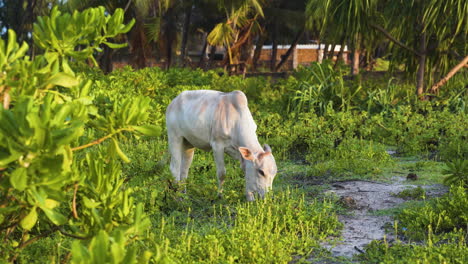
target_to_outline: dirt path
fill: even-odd
[[[392,234],[385,234],[384,225],[387,223],[393,224],[393,217],[389,216],[378,216],[372,213],[378,210],[393,208],[406,201],[404,199],[396,197],[393,195],[409,188],[414,188],[418,185],[412,185],[404,178],[395,178],[393,183],[384,183],[364,181],[351,181],[334,183],[331,190],[326,192],[335,193],[351,210],[348,214],[339,216],[340,220],[344,225],[342,233],[342,241],[335,245],[323,245],[331,251],[333,256],[350,258],[361,250],[373,240],[382,239],[386,235],[388,241],[393,239]],[[438,196],[447,190],[441,185],[431,185],[429,186],[421,186],[425,189],[427,197]]]

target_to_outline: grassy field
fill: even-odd
[[[466,160],[468,155],[466,110],[464,104],[467,96],[452,97],[458,87],[455,83],[439,102],[420,102],[408,97],[410,86],[380,80],[344,81],[342,73],[334,71],[326,65],[315,64],[299,70],[287,79],[271,83],[269,79],[259,77],[243,79],[236,76],[221,76],[216,73],[175,69],[166,72],[149,68],[137,71],[126,69],[107,75],[96,72],[88,72],[88,77],[95,81],[90,90],[98,112],[111,111],[112,103],[138,96],[150,97],[149,121],[163,130],[160,137],[143,136],[132,138],[122,134],[120,148],[131,162],[121,164],[123,184],[119,189],[131,191],[130,202],[142,204],[148,223],[140,235],[133,237],[122,245],[134,251],[140,261],[156,263],[286,263],[290,262],[345,263],[351,259],[335,256],[322,246],[338,239],[344,227],[337,216],[353,213],[336,197],[327,194],[333,183],[340,181],[361,180],[391,183],[397,180],[404,181],[408,174],[413,173],[419,178],[412,185],[442,184],[449,173],[467,173],[461,165],[452,170],[445,164],[458,160]],[[227,178],[223,197],[218,196],[215,165],[211,153],[197,150],[186,186],[179,186],[173,180],[168,167],[169,159],[164,124],[165,106],[181,91],[194,89],[241,90],[248,96],[250,108],[257,123],[260,142],[271,144],[280,171],[274,183],[274,196],[250,203],[246,202],[243,192],[244,180],[239,164],[226,157]],[[401,240],[392,242],[374,241],[356,258],[364,263],[409,263],[415,261],[422,263],[444,262],[449,263],[463,263],[467,261],[466,245],[467,203],[466,190],[455,183],[442,198],[429,198],[422,200],[407,193],[408,201],[398,207],[373,212],[377,215],[389,215],[401,224],[390,229],[389,233],[400,233]],[[17,259],[22,263],[35,263],[67,261],[81,262],[73,239],[62,234],[56,233],[25,248]],[[100,137],[100,132],[88,127],[83,142]],[[92,242],[81,241],[92,255],[93,245],[99,245],[94,238]],[[411,234],[401,229],[411,225]],[[112,143],[106,141],[101,144],[103,148]],[[97,148],[91,148],[85,153],[92,153]]]

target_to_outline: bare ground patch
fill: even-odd
[[[417,186],[408,183],[405,178],[399,177],[395,177],[394,182],[390,183],[363,181],[358,180],[354,181],[336,182],[327,193],[333,193],[340,197],[341,201],[350,209],[349,214],[340,215],[339,218],[344,225],[342,232],[342,239],[336,245],[326,244],[323,246],[329,249],[334,257],[339,257],[352,258],[353,255],[360,253],[365,245],[369,244],[373,240],[383,239],[385,235],[388,241],[394,239],[391,233],[385,233],[385,225],[393,224],[393,217],[388,215],[381,216],[373,214],[374,211],[393,208],[406,201],[393,195],[409,188],[416,188]],[[433,185],[421,186],[425,189],[427,197],[439,196],[447,191],[445,187],[437,184]]]

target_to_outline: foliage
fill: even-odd
[[[444,183],[449,184],[462,185],[466,187],[468,187],[468,160],[463,160],[457,159],[459,160],[455,160],[446,162],[447,169],[445,170],[444,170],[443,174],[447,176],[444,180]]]
[[[212,89],[224,91],[241,90],[248,96],[250,109],[258,126],[259,141],[271,144],[278,164],[291,159],[308,172],[303,177],[332,176],[334,180],[341,176],[364,177],[381,175],[385,167],[392,166],[394,160],[386,151],[397,149],[397,155],[406,156],[416,154],[431,157],[432,161],[462,159],[467,155],[465,94],[461,94],[450,104],[453,93],[441,94],[438,101],[417,103],[407,83],[401,80],[384,81],[380,79],[347,81],[340,71],[333,71],[331,64],[313,65],[300,69],[287,79],[273,81],[262,77],[246,78],[222,75],[214,71],[148,68],[136,71],[129,67],[104,75],[96,69],[72,63],[73,74],[66,74],[60,64],[56,72],[35,73],[49,64],[47,60],[31,61],[24,56],[21,45],[15,44],[7,57],[19,55],[20,59],[10,60],[2,69],[9,74],[2,77],[4,87],[9,87],[12,98],[11,109],[2,111],[1,118],[12,122],[0,122],[2,130],[11,123],[14,131],[0,130],[2,151],[12,149],[20,154],[1,171],[2,192],[21,202],[7,201],[15,208],[8,211],[0,206],[4,223],[16,221],[17,227],[9,235],[1,249],[11,258],[26,240],[43,235],[44,244],[34,243],[21,249],[18,261],[30,262],[47,250],[47,258],[67,262],[132,260],[139,262],[217,262],[290,261],[293,255],[306,256],[339,227],[333,202],[316,200],[317,191],[303,197],[300,190],[280,192],[286,189],[283,176],[289,172],[280,173],[275,181],[275,198],[245,204],[243,196],[244,181],[237,161],[226,158],[227,179],[223,198],[217,196],[215,170],[212,154],[197,151],[187,183],[182,187],[175,184],[169,172],[166,136],[153,137],[163,131],[165,107],[183,90]],[[426,223],[436,223],[439,216],[463,215],[464,203],[454,203],[451,197],[444,200],[442,208],[451,202],[449,214],[430,208],[406,217],[424,223],[419,232],[427,232]],[[35,188],[43,197],[44,203],[35,203],[35,198],[27,193]],[[427,167],[427,162],[413,163],[412,168]],[[460,227],[458,219],[453,220],[444,224]],[[441,232],[440,226],[432,224],[437,233]],[[460,79],[453,87],[463,87]],[[13,155],[0,155],[0,161]],[[34,81],[40,88],[28,84]],[[446,250],[455,250],[453,244]],[[149,119],[155,125],[147,125]]]
[[[406,189],[394,195],[397,197],[405,199],[424,199],[426,195],[426,193],[424,189],[420,186],[419,186],[415,188]]]
[[[2,231],[2,259],[13,261],[20,257],[24,248],[40,239],[59,231],[62,235],[81,240],[74,243],[74,261],[81,262],[79,256],[89,256],[98,263],[106,256],[100,248],[107,248],[108,242],[112,240],[112,257],[114,261],[134,260],[135,251],[125,247],[148,227],[149,222],[140,205],[136,206],[130,195],[132,190],[123,188],[120,165],[116,158],[129,161],[120,148],[116,137],[125,131],[153,136],[158,134],[158,129],[151,125],[141,125],[148,120],[147,109],[149,105],[148,98],[136,98],[139,107],[132,106],[129,99],[113,105],[112,110],[102,116],[92,103],[92,98],[89,94],[91,83],[72,70],[68,63],[69,59],[82,60],[91,58],[93,51],[102,43],[115,48],[114,44],[107,42],[107,38],[128,31],[131,25],[122,25],[122,9],[115,14],[106,16],[103,8],[91,9],[81,13],[75,12],[73,16],[62,14],[55,7],[49,17],[40,18],[34,35],[41,39],[39,46],[44,49],[44,54],[36,56],[33,60],[24,55],[28,45],[15,43],[15,34],[10,30],[8,44],[0,40],[3,97],[11,96],[11,102],[4,104],[0,114],[0,165],[1,169],[0,184],[0,227]],[[110,138],[111,143],[83,154],[78,151],[103,142]],[[98,139],[92,137],[100,133],[105,135]],[[89,241],[89,251],[84,247]],[[75,51],[80,44],[82,51]],[[91,143],[79,145],[91,139]],[[96,25],[85,24],[92,22]]]
[[[350,109],[352,99],[356,95],[360,88],[356,88],[354,92],[350,87],[346,87],[343,78],[343,74],[339,71],[334,71],[330,61],[326,61],[321,64],[317,63],[313,63],[308,67],[302,67],[295,73],[295,77],[299,80],[293,88],[296,94],[290,101],[291,111],[296,113],[305,112],[315,112],[322,115],[326,113],[328,108],[346,110]]]
[[[387,241],[374,241],[367,245],[365,254],[359,256],[360,260],[366,263],[402,263],[419,263],[423,264],[438,263],[466,263],[468,258],[466,242],[463,233],[458,233],[439,243],[432,243],[428,245],[398,243],[392,244],[387,243]]]
[[[391,244],[384,239],[383,241],[374,241],[366,246],[366,252],[360,255],[359,259],[366,262],[377,263],[406,263],[410,262],[419,263],[465,263],[468,259],[466,239],[468,217],[467,212],[468,199],[466,191],[463,186],[451,186],[450,193],[431,201],[425,201],[423,205],[406,208],[396,214],[397,222],[395,228],[396,233],[401,232],[405,238],[410,240],[404,243],[398,240]],[[416,239],[415,243],[410,241]]]
[[[60,67],[66,74],[73,74],[73,71],[68,64],[68,60],[72,58],[82,61],[89,58],[97,66],[93,53],[102,51],[101,44],[104,44],[112,49],[125,47],[126,43],[119,44],[109,42],[109,39],[114,37],[119,34],[127,33],[135,23],[133,19],[126,25],[122,23],[123,19],[123,9],[116,9],[113,15],[106,15],[106,11],[104,7],[90,8],[80,12],[76,11],[72,14],[62,13],[58,10],[58,6],[53,7],[49,16],[39,17],[37,21],[34,25],[33,35],[35,44],[47,53],[46,58],[51,67]]]
[[[462,230],[466,233],[467,229],[466,224],[468,220],[468,194],[463,186],[452,186],[449,193],[440,198],[437,198],[433,201],[429,201],[419,208],[405,209],[395,217],[399,220],[399,226],[405,229],[404,235],[416,239],[429,239],[432,234],[438,234],[450,232],[454,232],[457,230]]]
[[[195,212],[190,212],[184,224],[184,229],[177,228],[174,219],[162,218],[158,226],[158,231],[155,235],[154,240],[160,253],[162,259],[156,259],[156,263],[167,261],[178,263],[230,263],[239,262],[243,263],[260,262],[267,263],[271,262],[284,263],[292,260],[293,253],[305,257],[318,246],[318,242],[335,233],[340,224],[333,212],[333,205],[329,202],[308,201],[298,195],[297,191],[287,191],[283,193],[276,193],[274,198],[265,199],[251,203],[239,203],[221,206],[213,205],[212,210],[213,215],[201,221],[190,216]]]
[[[403,64],[407,73],[417,77],[417,92],[419,96],[426,92],[423,87],[446,74],[460,59],[458,54],[465,54],[467,49],[466,38],[468,30],[468,22],[466,15],[468,8],[466,1],[457,0],[443,1],[439,0],[425,1],[385,1],[367,0],[329,1],[308,0],[305,12],[309,28],[314,28],[317,24],[321,32],[321,37],[328,39],[332,43],[347,43],[357,50],[365,49],[369,51],[374,50],[383,43],[382,39],[384,35],[389,41],[388,55],[394,69]],[[458,8],[445,8],[448,6],[455,6]],[[368,53],[368,57],[372,54]]]
[[[226,14],[226,22],[223,22],[216,24],[207,37],[207,41],[214,46],[224,46],[227,50],[230,64],[235,64],[239,63],[239,48],[246,43],[248,38],[252,38],[252,33],[260,31],[257,20],[259,17],[263,17],[262,1],[254,0],[224,0],[222,1],[218,1],[218,7],[222,12]]]

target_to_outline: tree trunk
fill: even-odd
[[[270,69],[273,73],[275,70],[277,53],[277,44],[278,46],[277,39],[277,30],[278,32],[277,22],[274,22],[273,26],[272,39],[272,49],[270,63]]]
[[[356,75],[359,73],[359,59],[360,55],[359,51],[357,47],[356,46],[353,50],[352,64],[351,69],[351,75],[355,76]]]
[[[438,82],[431,87],[430,92],[434,94],[438,94],[440,87],[441,87],[454,75],[461,69],[468,66],[468,56],[466,56],[462,61],[449,71],[449,73],[443,78]]]
[[[328,44],[325,44],[324,48],[323,53],[322,61],[327,59],[328,53],[330,51],[328,51],[330,47],[330,44],[326,43]]]
[[[420,39],[419,42],[419,55],[420,53],[419,60],[419,65],[417,73],[417,77],[416,92],[417,96],[421,99],[423,99],[424,87],[424,75],[425,71],[426,53],[426,33],[421,33]]]
[[[204,69],[205,67],[205,59],[206,51],[208,43],[208,42],[206,38],[207,34],[205,32],[204,34],[204,42],[202,50],[200,56],[200,58],[198,66],[199,67]]]
[[[131,48],[130,52],[132,53],[135,66],[138,68],[142,68],[146,67],[147,58],[147,54],[151,54],[150,50],[149,49],[150,46],[145,45],[147,42],[146,36],[144,32],[144,26],[142,21],[138,20],[135,24],[134,29],[132,33],[131,42]]]
[[[166,51],[167,59],[166,70],[167,70],[171,67],[172,59],[172,41],[171,34],[167,34],[167,42]]]
[[[173,45],[176,39],[176,27],[177,29],[176,22],[175,11],[173,7],[170,7],[166,12],[165,16],[164,16],[166,21],[165,26],[164,32],[166,37],[166,53],[167,59],[166,70],[170,68],[172,66],[173,52]]]
[[[390,33],[385,30],[385,29],[378,25],[371,24],[370,26],[381,32],[387,38],[397,45],[413,53],[418,56],[422,55],[420,54],[416,51],[403,43],[391,35],[390,34]]]
[[[340,59],[342,59],[343,54],[345,45],[344,43],[345,37],[342,37],[340,45],[341,45],[340,48],[339,52],[337,56],[337,60],[336,60],[334,65],[333,68],[336,69],[339,63]]]
[[[328,60],[329,58],[332,62],[333,60],[333,58],[335,54],[336,43],[334,42],[331,46],[330,51],[328,55]]]
[[[262,34],[259,38],[256,44],[252,61],[252,65],[253,71],[257,71],[258,61],[260,57],[263,46],[267,38],[267,36],[266,34]]]
[[[359,74],[359,70],[360,54],[360,39],[358,35],[356,35],[355,38],[355,42],[353,50],[353,56],[351,70],[351,75],[354,76]]]
[[[210,49],[209,57],[208,66],[211,67],[212,67],[213,64],[215,60],[215,58],[217,47],[215,46],[211,46]]]
[[[278,71],[288,59],[291,54],[295,49],[297,45],[305,30],[305,28],[302,28],[297,34],[295,37],[295,38],[291,44],[290,48],[288,50],[285,54],[281,59],[280,63],[276,66],[275,71]]]
[[[185,19],[183,27],[182,37],[181,44],[181,52],[180,50],[181,56],[181,63],[182,67],[185,67],[186,61],[187,44],[188,40],[188,33],[191,19],[192,9],[192,5],[191,5],[187,7],[185,11]]]
[[[99,65],[102,71],[106,74],[112,72],[112,59],[114,51],[114,50],[108,47],[109,46],[104,46],[102,55],[101,56],[99,61]]]

